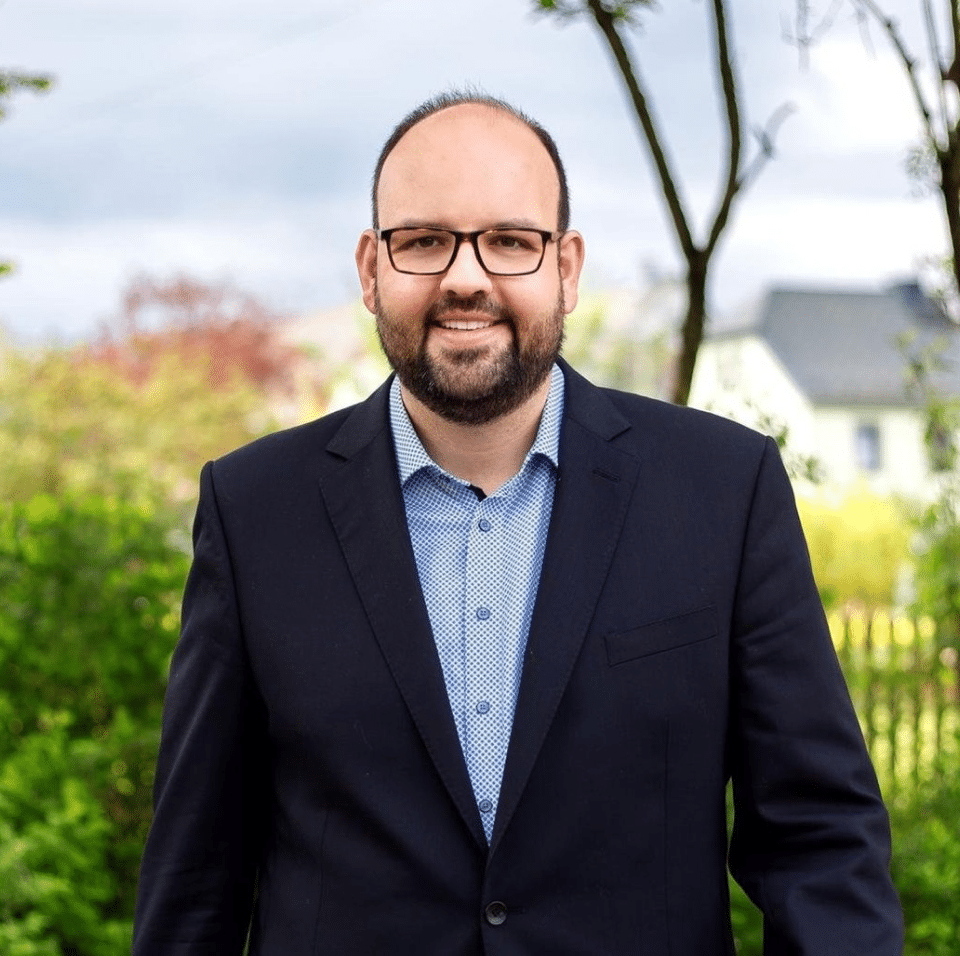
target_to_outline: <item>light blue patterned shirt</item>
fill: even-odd
[[[420,581],[442,669],[449,701],[488,841],[492,833],[521,674],[524,653],[538,587],[554,495],[558,463],[558,447],[564,395],[563,373],[554,365],[549,393],[534,442],[518,473],[493,494],[481,500],[470,484],[445,472],[428,455],[414,429],[402,401],[399,382],[394,378],[390,396],[390,418],[408,525]]]

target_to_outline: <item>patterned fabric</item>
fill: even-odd
[[[408,525],[421,584],[443,672],[448,698],[488,841],[492,833],[521,674],[524,653],[537,591],[554,496],[564,385],[562,371],[554,365],[548,396],[536,437],[518,473],[493,494],[481,500],[470,484],[443,471],[426,453],[403,405],[398,381],[394,379],[390,399],[390,417]]]

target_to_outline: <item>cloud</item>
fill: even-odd
[[[0,127],[0,252],[20,261],[20,274],[0,285],[0,317],[26,334],[79,334],[115,308],[123,282],[140,270],[159,275],[182,271],[214,280],[225,276],[282,308],[306,310],[346,302],[356,295],[352,256],[356,235],[368,222],[367,190],[374,159],[391,126],[419,100],[444,88],[472,83],[515,102],[553,130],[570,173],[575,224],[587,235],[589,282],[635,284],[642,261],[678,271],[675,243],[642,140],[612,61],[596,30],[581,21],[560,27],[523,0],[446,1],[328,0],[203,0],[70,0],[32,0],[0,6],[0,62],[50,69],[59,83],[48,97],[18,99],[13,116]],[[802,107],[778,136],[778,157],[746,195],[726,239],[712,285],[721,305],[791,268],[821,268],[826,279],[846,267],[855,275],[880,274],[898,260],[908,270],[918,248],[937,245],[935,202],[911,203],[900,164],[916,127],[898,65],[883,49],[872,60],[848,24],[840,23],[817,50],[806,75],[781,39],[779,10],[767,0],[740,0],[730,5],[750,123],[760,123],[787,98]],[[632,37],[682,183],[698,224],[713,210],[723,163],[723,135],[711,66],[707,5],[679,1],[645,17],[643,30]]]

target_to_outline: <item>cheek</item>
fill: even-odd
[[[506,286],[502,290],[501,301],[502,305],[522,320],[526,318],[528,322],[542,323],[555,315],[560,296],[560,283],[555,275],[537,275],[537,281],[517,285],[513,287]]]
[[[435,285],[412,276],[404,276],[391,269],[388,273],[381,272],[378,276],[377,287],[378,298],[382,309],[388,314],[400,319],[420,319],[436,299]]]

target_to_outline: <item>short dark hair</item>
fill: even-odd
[[[379,228],[377,197],[382,169],[387,158],[399,141],[418,123],[436,113],[455,106],[472,104],[486,106],[512,116],[533,132],[544,146],[554,165],[559,180],[558,231],[568,230],[570,212],[569,195],[565,172],[555,141],[543,127],[520,110],[501,99],[478,92],[453,90],[441,93],[423,102],[404,117],[391,133],[381,150],[374,171],[371,194],[373,227]]]

